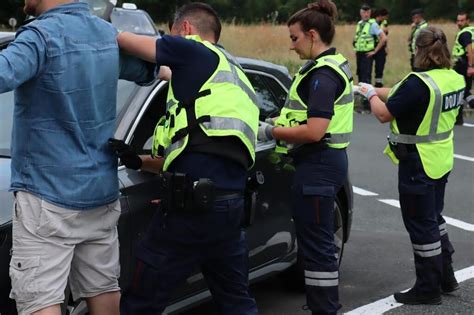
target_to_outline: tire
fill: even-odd
[[[305,291],[304,269],[303,260],[298,250],[298,253],[296,263],[282,273],[281,277],[285,284],[289,289],[301,292]],[[336,196],[335,208],[334,229],[334,237],[337,250],[336,255],[338,260],[338,264],[341,265],[344,248],[345,231],[344,226],[346,226],[344,221],[346,220],[344,214],[341,209],[341,203]]]

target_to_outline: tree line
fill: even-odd
[[[339,22],[346,23],[355,23],[359,18],[359,8],[364,2],[375,8],[386,8],[390,14],[390,23],[401,24],[411,24],[410,11],[415,8],[424,8],[426,19],[441,19],[454,21],[458,12],[464,10],[474,15],[474,0],[456,0],[452,1],[440,0],[369,0],[365,1],[357,0],[333,0],[338,8]],[[292,14],[306,5],[310,0],[202,0],[215,8],[224,21],[232,23],[259,23],[263,22],[278,23],[285,23]],[[176,8],[186,3],[193,2],[188,0],[119,0],[118,4],[125,2],[134,2],[141,9],[146,10],[157,23],[163,23],[168,22]],[[8,24],[9,17],[14,17],[20,22],[24,20],[23,8],[24,0],[1,0],[0,5],[0,24]]]

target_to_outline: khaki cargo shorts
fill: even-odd
[[[13,237],[12,256],[10,264],[10,276],[12,283],[10,298],[15,299],[19,315],[29,314],[49,306],[64,302],[64,293],[69,276],[71,291],[75,299],[92,297],[102,293],[119,291],[118,280],[120,272],[119,261],[119,247],[117,229],[117,223],[121,212],[119,201],[97,208],[79,211],[62,208],[46,201],[32,194],[20,191],[16,193],[13,215]]]

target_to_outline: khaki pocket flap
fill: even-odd
[[[29,257],[24,257],[18,256],[20,257],[12,257],[10,264],[11,267],[19,271],[23,271],[32,268],[38,267],[40,262],[40,258],[39,256]]]

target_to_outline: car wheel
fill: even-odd
[[[282,273],[281,275],[285,284],[290,289],[299,291],[304,292],[305,290],[304,269],[303,260],[298,250],[298,253],[296,263]],[[336,255],[339,266],[341,263],[343,254],[344,246],[345,233],[344,226],[345,226],[344,221],[347,220],[342,210],[341,203],[337,197],[336,199],[335,205],[334,234],[335,243],[337,250]]]

